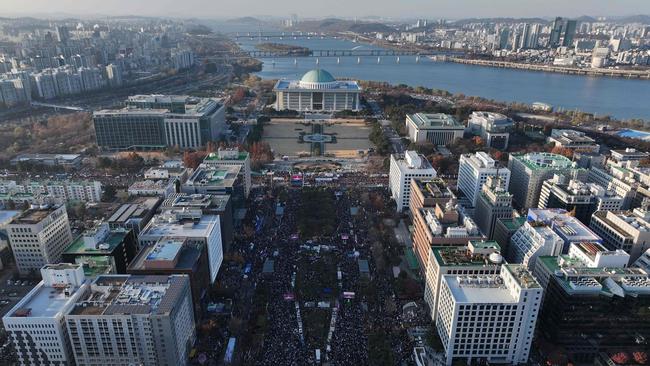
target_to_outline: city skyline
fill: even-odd
[[[309,4],[309,8],[294,0],[278,0],[274,2],[263,2],[256,0],[245,0],[234,3],[216,2],[206,2],[202,0],[188,0],[181,4],[170,0],[152,1],[154,0],[129,1],[121,0],[110,2],[91,0],[80,3],[73,0],[63,0],[55,3],[43,0],[27,2],[16,0],[5,0],[0,6],[0,14],[10,16],[30,15],[67,16],[112,16],[127,15],[210,18],[220,19],[244,16],[273,17],[283,17],[295,13],[300,17],[312,18],[339,17],[360,17],[416,18],[420,17],[461,19],[465,18],[510,17],[553,17],[557,15],[570,17],[589,16],[606,16],[611,17],[650,14],[650,2],[639,0],[626,0],[614,3],[606,0],[578,0],[566,3],[559,0],[539,1],[527,1],[501,0],[496,4],[479,0],[441,1],[411,0],[404,2],[383,2],[380,7],[376,2],[368,0],[357,1],[352,4],[339,0],[333,2]]]

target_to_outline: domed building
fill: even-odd
[[[304,74],[300,80],[279,80],[274,87],[274,91],[276,94],[276,110],[294,110],[302,112],[309,111],[316,111],[333,112],[345,110],[351,110],[356,111],[360,110],[359,96],[361,89],[356,81],[342,80],[336,80],[328,71],[321,69],[313,69]]]

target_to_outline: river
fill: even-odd
[[[359,64],[356,57],[341,57],[339,64],[336,57],[321,57],[317,66],[315,58],[298,58],[296,65],[293,58],[262,59],[264,63],[263,70],[256,74],[265,79],[298,78],[307,71],[318,66],[331,72],[336,77],[347,77],[363,80],[385,81],[394,84],[402,83],[412,86],[421,86],[474,96],[478,96],[499,101],[528,103],[539,102],[548,103],[556,108],[594,113],[599,116],[608,115],[621,119],[637,118],[650,120],[650,81],[629,79],[573,75],[487,67],[446,62],[435,62],[423,57],[417,64],[414,56],[402,56],[398,65],[395,57],[383,57],[379,64],[376,57],[364,57]],[[358,47],[365,49],[379,49],[374,46],[340,39],[324,38],[273,40],[268,41],[307,47],[314,50],[341,49],[349,50]],[[243,49],[251,50],[258,41],[242,38],[239,42]]]

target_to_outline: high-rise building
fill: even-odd
[[[511,239],[515,232],[524,225],[527,220],[525,216],[518,216],[520,217],[506,218],[501,218],[497,219],[492,234],[492,239],[500,245],[502,254],[506,254],[509,253],[509,248]]]
[[[503,150],[507,149],[509,141],[509,134],[514,128],[514,122],[509,118],[502,114],[490,112],[475,112],[470,115],[468,122],[468,128],[471,132],[473,134],[481,137],[484,141],[485,146]]]
[[[621,249],[630,254],[631,261],[638,259],[646,250],[650,248],[650,212],[640,208],[636,208],[631,211],[621,211],[617,212],[607,211],[598,211],[593,214],[590,224],[590,228],[597,234],[602,237],[604,246],[611,250]]]
[[[535,153],[519,154],[510,154],[508,165],[511,174],[509,186],[509,191],[513,194],[513,198],[520,208],[525,209],[538,206],[537,205],[543,181],[550,178],[556,173],[569,173],[573,167],[573,163],[567,158],[561,155],[539,152]]]
[[[510,38],[510,29],[508,28],[504,28],[499,31],[498,36],[499,34],[499,49],[503,50],[507,48],[508,42]]]
[[[564,19],[558,16],[554,21],[552,27],[549,42],[550,47],[560,47],[558,46],[571,47],[573,44],[573,40],[575,35],[577,23],[575,20]]]
[[[539,318],[539,334],[544,342],[557,349],[561,349],[568,362],[584,364],[592,364],[595,357],[602,353],[611,354],[619,352],[646,352],[648,348],[644,340],[650,339],[650,319],[647,315],[647,310],[650,305],[650,278],[647,272],[639,268],[626,268],[629,256],[619,251],[608,251],[600,245],[590,243],[578,245],[573,245],[568,255],[539,258],[535,269],[536,276],[545,289],[542,309]]]
[[[512,202],[512,196],[507,190],[507,183],[502,179],[491,175],[487,180],[478,196],[474,216],[474,220],[483,234],[490,240],[492,239],[497,219],[504,218],[504,219],[511,218],[513,213]]]
[[[118,87],[122,86],[123,82],[123,75],[122,70],[120,66],[115,64],[110,64],[106,66],[106,71],[108,82],[111,87]]]
[[[407,133],[410,140],[415,143],[422,143],[429,142],[435,145],[446,145],[458,139],[462,138],[465,130],[464,126],[457,122],[455,118],[449,115],[440,113],[435,114],[418,113],[406,116],[406,123]]]
[[[240,172],[243,176],[244,189],[245,197],[248,197],[251,187],[251,173],[250,156],[248,152],[244,151],[240,151],[236,148],[219,148],[217,153],[211,153],[204,159],[203,164],[207,166],[241,166],[242,168]]]
[[[490,363],[522,364],[528,362],[543,291],[538,282],[523,266],[503,264],[499,275],[474,276],[470,275],[444,275],[441,282],[440,298],[436,320],[436,326],[446,354],[446,365],[452,365],[457,360],[485,359]]]
[[[400,212],[409,205],[411,189],[411,179],[416,178],[435,178],[437,174],[435,169],[430,164],[426,157],[414,151],[406,151],[404,155],[398,154],[392,154],[390,160],[389,185],[392,197],[395,201],[397,206],[397,211]]]
[[[18,271],[21,276],[35,275],[42,267],[48,264],[60,263],[62,259],[62,254],[67,246],[72,242],[72,235],[65,206],[33,206],[13,220],[7,227],[8,236],[13,252]]]
[[[425,283],[424,299],[429,307],[431,319],[435,322],[437,315],[437,306],[440,294],[440,284],[444,275],[473,275],[477,276],[498,274],[503,261],[498,244],[492,241],[468,241],[467,246],[449,247],[431,247],[429,253],[429,259],[424,273]]]
[[[119,110],[105,110],[94,112],[93,118],[97,139],[97,143],[102,149],[111,150],[121,150],[133,148],[140,149],[159,149],[168,146],[176,146],[182,149],[195,149],[205,145],[210,141],[216,141],[225,129],[225,106],[216,99],[184,96],[138,95],[129,98],[126,108]]]
[[[166,210],[162,213],[154,217],[139,235],[140,247],[154,245],[164,238],[185,239],[193,243],[202,243],[206,248],[208,256],[208,261],[210,277],[210,282],[214,283],[223,260],[223,251],[219,217],[215,215],[204,215],[200,209],[173,208]],[[170,246],[167,248],[174,248]]]
[[[445,204],[437,204],[433,207],[428,207],[417,210],[413,218],[413,226],[414,226],[412,238],[414,252],[419,265],[422,271],[426,270],[428,263],[430,248],[436,246],[465,246],[469,240],[484,240],[475,222],[469,216],[463,215],[459,212],[459,206],[454,203],[454,201],[450,201]]]
[[[128,274],[147,275],[161,275],[184,274],[189,276],[193,302],[195,319],[202,319],[207,301],[203,300],[206,289],[210,288],[211,280],[208,259],[207,247],[205,243],[192,241],[185,238],[163,238],[154,244],[144,247],[130,264],[128,270]]]
[[[458,189],[463,192],[472,204],[476,204],[477,198],[488,178],[492,176],[496,176],[501,178],[507,188],[510,180],[510,170],[500,166],[499,162],[493,159],[485,152],[480,151],[474,154],[465,154],[461,155],[459,160],[458,183]]]
[[[34,365],[74,365],[75,361],[67,330],[64,321],[64,317],[73,307],[76,301],[87,292],[89,286],[85,280],[82,265],[62,263],[46,265],[40,270],[42,281],[38,284],[13,307],[2,319],[4,327],[8,335],[9,340],[12,341],[18,357],[18,362],[21,366]]]
[[[601,243],[602,239],[585,225],[572,216],[568,215],[567,211],[562,209],[529,209],[526,223],[512,236],[509,254],[508,258],[510,262],[521,263],[527,266],[531,271],[534,267],[536,259],[540,256],[556,256],[562,253],[567,253],[572,243]]]
[[[70,37],[70,35],[69,30],[67,26],[56,26],[56,31],[57,41],[63,43],[67,43]]]
[[[153,276],[125,275],[104,275],[98,277],[91,283],[88,291],[78,299],[65,317],[65,321],[76,364],[81,365],[102,364],[125,365],[135,364],[148,366],[163,365],[188,365],[189,355],[196,336],[189,279],[187,275]]]
[[[127,267],[136,255],[138,246],[136,240],[133,230],[120,228],[111,230],[107,222],[102,222],[85,231],[70,244],[63,253],[62,258],[64,262],[80,264],[84,265],[84,272],[87,278],[92,278],[102,274],[125,274]]]
[[[421,208],[430,207],[435,207],[436,204],[444,205],[451,201],[455,206],[456,202],[456,197],[445,181],[440,178],[413,178],[411,181],[409,206],[411,217],[415,216],[416,212]]]
[[[601,186],[595,183],[584,183],[577,180],[569,179],[565,176],[556,174],[552,178],[545,181],[542,185],[539,202],[539,208],[560,208],[569,211],[575,217],[586,225],[589,225],[593,213],[598,210],[609,211],[617,211],[622,209],[624,202],[624,198],[618,195],[612,190],[608,190]]]

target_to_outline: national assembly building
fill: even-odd
[[[337,80],[328,72],[322,69],[314,69],[302,75],[304,76],[299,80],[279,80],[274,87],[274,91],[276,94],[276,110],[295,110],[301,112],[315,111],[333,112],[347,110],[358,111],[361,109],[359,99],[359,95],[362,89],[356,81],[344,80]]]

